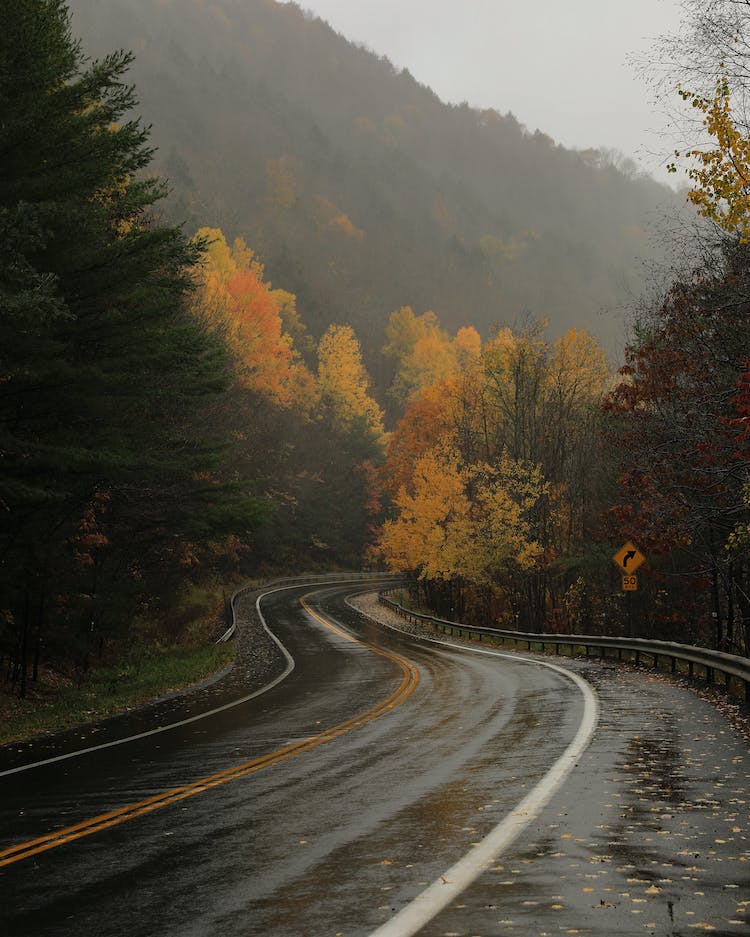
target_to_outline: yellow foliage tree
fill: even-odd
[[[464,516],[455,518],[446,552],[453,563],[456,575],[478,586],[499,589],[510,573],[532,569],[545,553],[536,537],[533,512],[539,501],[550,490],[538,466],[527,466],[504,455],[495,465],[479,464],[466,471],[466,482],[473,495],[469,510]]]
[[[453,578],[456,573],[452,560],[455,548],[448,549],[452,523],[469,512],[469,503],[466,494],[466,477],[459,467],[458,457],[455,452],[437,447],[424,454],[415,464],[410,491],[402,487],[395,499],[398,517],[385,523],[381,537],[381,549],[390,568],[394,570],[418,570],[421,579],[444,580]]]
[[[383,349],[384,354],[395,358],[397,363],[396,375],[390,393],[403,403],[415,399],[429,386],[452,377],[470,364],[478,361],[481,350],[480,336],[472,326],[459,329],[454,339],[440,327],[436,314],[431,310],[417,317],[408,305],[392,313],[386,331],[388,342]]]
[[[554,343],[547,368],[549,388],[553,399],[562,401],[566,412],[576,404],[598,402],[611,380],[611,374],[604,350],[595,338],[583,330],[571,329]]]
[[[454,339],[454,346],[456,350],[457,359],[459,366],[463,366],[468,363],[476,363],[481,355],[481,339],[479,334],[473,326],[459,328]]]
[[[509,571],[529,569],[544,552],[534,536],[533,511],[539,501],[549,490],[538,467],[529,467],[503,456],[496,465],[462,466],[457,450],[436,446],[416,461],[410,488],[402,487],[395,499],[398,516],[384,525],[381,546],[387,563],[393,570],[418,570],[421,580],[465,580],[476,585],[498,587]]]
[[[688,194],[689,200],[695,205],[700,215],[714,222],[726,232],[737,235],[742,243],[750,243],[750,139],[738,129],[733,117],[730,91],[727,79],[722,76],[711,98],[682,89],[678,90],[680,96],[703,114],[703,123],[708,133],[717,144],[711,149],[694,148],[683,154],[698,163],[686,171],[694,185]],[[675,165],[671,163],[669,170],[676,171]]]
[[[483,357],[484,372],[486,381],[486,397],[489,419],[494,429],[494,452],[507,451],[513,458],[528,461],[539,461],[539,441],[544,428],[542,417],[543,392],[549,347],[544,335],[545,323],[532,322],[517,334],[508,328],[501,329],[485,347]]]
[[[362,362],[360,346],[353,329],[349,326],[331,325],[322,337],[318,347],[318,388],[322,401],[330,407],[335,423],[345,430],[351,429],[358,423],[378,441],[384,441],[383,413],[378,404],[368,393],[369,378]]]

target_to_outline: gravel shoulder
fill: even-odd
[[[187,719],[259,690],[283,672],[286,663],[280,650],[263,625],[256,608],[256,600],[262,589],[242,591],[235,600],[235,617],[237,628],[235,636],[236,652],[234,662],[228,667],[194,685],[172,691],[149,702],[109,717],[75,725],[61,731],[52,732],[0,746],[0,771],[94,746],[134,736],[160,725],[167,725]]]

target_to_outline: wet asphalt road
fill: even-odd
[[[0,869],[0,934],[12,937],[44,935],[249,935],[369,935],[445,871],[508,814],[556,761],[576,732],[584,709],[579,689],[563,676],[523,661],[419,644],[364,621],[344,605],[340,588],[318,593],[315,602],[342,625],[416,664],[420,680],[391,711],[318,746],[153,812]],[[506,854],[419,933],[426,935],[656,934],[750,934],[750,754],[719,712],[690,692],[657,678],[595,663],[571,663],[599,692],[602,716],[593,743],[560,791]],[[302,589],[270,596],[263,605],[266,617],[296,661],[295,669],[271,692],[215,716],[151,738],[0,778],[0,849],[282,749],[376,707],[407,679],[397,663],[330,632],[291,601]],[[20,756],[6,751],[0,770]]]

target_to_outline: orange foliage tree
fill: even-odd
[[[506,595],[504,614],[515,616],[515,608],[528,626],[542,626],[553,608],[563,607],[563,593],[575,580],[577,558],[588,550],[596,520],[595,496],[597,467],[590,455],[596,445],[600,401],[610,378],[605,356],[597,342],[585,332],[572,330],[553,342],[545,337],[543,323],[531,323],[516,332],[501,328],[482,350],[470,332],[459,333],[451,343],[444,335],[443,344],[462,366],[421,388],[415,379],[407,408],[390,440],[385,474],[387,486],[394,495],[395,517],[384,529],[383,545],[389,566],[397,568],[433,543],[422,526],[443,489],[438,475],[456,465],[465,490],[466,501],[452,509],[451,538],[439,548],[440,560],[453,574],[434,577],[442,581],[453,580],[450,605],[456,606],[456,583],[470,584],[482,599],[484,614],[491,614],[493,595]],[[432,315],[416,318],[407,307],[391,317],[390,350],[399,355],[403,375],[416,376],[414,352],[427,333],[434,338],[441,333]],[[416,564],[423,579],[431,579],[438,567],[426,560]],[[438,451],[454,453],[453,461],[435,461]],[[433,476],[432,487],[424,480],[427,467]],[[524,501],[523,490],[533,491],[533,498]]]
[[[282,290],[275,290],[264,279],[264,268],[240,237],[230,247],[219,229],[201,229],[197,235],[209,241],[206,259],[198,275],[199,285],[195,300],[196,309],[211,328],[223,335],[236,360],[235,373],[240,384],[281,406],[309,406],[314,398],[314,381],[294,345],[293,338],[285,329],[285,314],[297,320],[293,296]]]

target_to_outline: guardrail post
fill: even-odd
[[[605,661],[609,658],[607,648],[612,647],[616,652],[618,661],[631,661],[637,666],[651,667],[658,671],[667,667],[672,674],[681,673],[680,661],[687,663],[687,672],[690,679],[703,679],[706,683],[723,687],[728,694],[741,697],[750,708],[750,666],[747,659],[694,647],[684,647],[665,642],[644,640],[632,642],[625,640],[621,643],[610,637],[589,636],[590,640],[585,644],[586,635],[561,636],[523,633],[481,628],[444,621],[429,615],[421,615],[394,602],[381,593],[378,598],[382,604],[391,608],[412,624],[431,628],[433,632],[464,638],[482,643],[487,636],[487,643],[504,647],[507,639],[511,648],[526,647],[530,653],[536,643],[544,653],[551,643],[557,656],[569,654],[572,658],[577,653],[576,648],[583,648],[586,657],[596,654]],[[717,683],[719,673],[723,676],[723,681]],[[734,681],[741,681],[736,689]]]

